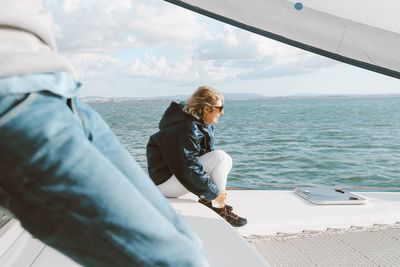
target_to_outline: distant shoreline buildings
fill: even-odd
[[[356,98],[379,97],[383,97],[400,96],[400,94],[370,95],[304,95],[282,96],[267,96],[255,94],[234,94],[226,93],[224,95],[226,100],[232,101],[239,100],[247,100],[252,101],[256,100],[277,99],[295,99],[328,98]],[[121,103],[125,102],[146,101],[177,101],[177,102],[185,100],[190,96],[186,95],[176,95],[174,96],[169,96],[147,97],[108,97],[94,96],[90,96],[80,97],[81,101],[88,103]]]

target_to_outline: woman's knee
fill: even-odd
[[[224,151],[222,150],[214,150],[213,153],[215,153],[215,158],[216,156],[217,160],[222,161],[228,162],[227,163],[230,169],[232,166],[232,157]]]

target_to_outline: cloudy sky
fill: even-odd
[[[125,96],[144,97],[189,94],[200,85],[210,85],[226,93],[254,93],[270,96],[281,96],[305,94],[377,94],[400,93],[400,81],[315,55],[213,20],[160,0],[45,0],[46,6],[54,12],[55,30],[60,52],[67,56],[74,64],[84,85],[83,96]]]

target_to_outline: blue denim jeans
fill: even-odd
[[[123,147],[108,126],[92,108],[74,98],[70,109],[66,103],[66,99],[48,92],[24,94],[12,94],[0,97],[0,185],[3,196],[1,205],[9,209],[28,231],[34,236],[67,255],[84,266],[106,267],[117,266],[208,266],[199,240],[192,230],[178,216],[147,175]]]

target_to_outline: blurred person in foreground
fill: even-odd
[[[159,124],[159,131],[150,137],[147,147],[147,158],[149,175],[162,193],[167,197],[178,197],[191,192],[199,197],[199,202],[212,209],[234,227],[246,225],[247,220],[234,213],[232,207],[226,204],[227,195],[226,188],[227,178],[232,166],[232,158],[225,152],[221,150],[214,150],[214,127],[218,122],[220,116],[224,115],[224,96],[218,91],[206,85],[198,88],[186,102],[178,103],[172,102],[163,115]]]
[[[178,216],[150,179],[123,147],[101,117],[90,107],[77,99],[81,85],[77,82],[74,70],[67,60],[57,53],[50,14],[43,8],[41,0],[0,0],[0,205],[10,211],[32,235],[70,257],[81,265],[97,267],[116,266],[172,266],[208,266],[200,241],[194,233]]]

